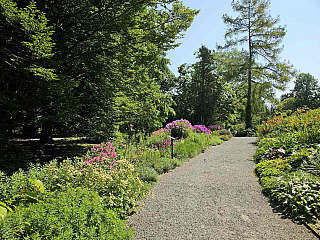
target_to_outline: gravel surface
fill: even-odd
[[[255,163],[251,160],[255,150],[255,138],[239,138],[235,137],[219,146],[210,148],[204,153],[161,177],[152,192],[153,196],[143,201],[144,205],[143,210],[130,217],[127,221],[127,225],[132,225],[136,234],[135,239],[173,239],[177,240],[198,239],[239,239],[243,240],[250,239],[284,240],[303,239],[301,240],[317,239],[305,226],[295,223],[279,212],[261,192],[261,188],[254,174]]]

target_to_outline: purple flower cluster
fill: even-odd
[[[85,157],[86,161],[82,164],[86,166],[91,165],[95,163],[105,163],[111,171],[113,167],[116,163],[116,159],[117,155],[116,154],[115,147],[112,147],[112,143],[108,142],[107,143],[103,143],[96,145],[95,146],[91,148],[90,153]]]
[[[207,127],[209,128],[209,129],[214,131],[223,129],[224,128],[218,125],[212,125]]]
[[[164,129],[165,132],[170,132],[172,137],[178,138],[187,137],[188,135],[188,129],[193,129],[193,127],[189,121],[185,119],[179,119],[181,120],[176,120],[166,125],[166,126]]]
[[[194,125],[194,132],[202,133],[206,133],[208,135],[212,134],[211,133],[209,129],[204,125]]]

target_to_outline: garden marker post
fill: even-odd
[[[171,136],[170,135],[171,143],[171,157],[173,160],[173,156],[174,150],[173,152],[174,148],[174,144],[173,146],[174,142],[174,140],[177,138],[175,138]]]

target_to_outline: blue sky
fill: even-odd
[[[279,15],[280,19],[279,25],[286,26],[287,33],[283,40],[284,49],[280,56],[282,60],[289,60],[294,66],[298,70],[302,73],[309,73],[320,81],[320,0],[271,0],[270,9],[270,15],[274,18]],[[213,50],[217,44],[223,45],[226,26],[223,22],[221,16],[226,13],[232,16],[238,15],[232,11],[231,0],[183,0],[184,5],[193,9],[197,9],[201,10],[195,19],[192,25],[185,33],[185,37],[177,42],[183,43],[179,47],[173,50],[169,51],[167,56],[171,61],[170,69],[177,75],[177,67],[184,63],[193,64],[196,60],[193,53],[203,45]],[[293,79],[288,85],[286,92],[293,88],[294,84]],[[277,97],[284,93],[277,90]]]

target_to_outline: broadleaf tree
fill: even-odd
[[[44,1],[16,0],[17,9],[23,9],[31,3],[36,7],[37,11],[48,19],[50,34],[44,35],[52,38],[49,59],[39,61],[47,69],[53,69],[55,81],[48,81],[43,84],[40,92],[36,91],[40,97],[38,106],[32,109],[32,99],[26,99],[28,104],[25,111],[42,132],[41,137],[43,141],[50,141],[53,133],[57,133],[87,136],[92,135],[101,135],[110,136],[114,130],[130,125],[138,126],[142,130],[143,120],[148,123],[147,129],[159,127],[172,111],[172,99],[168,94],[173,85],[172,76],[165,66],[168,62],[165,52],[178,46],[177,40],[183,37],[183,33],[191,24],[194,17],[198,12],[183,5],[181,1],[175,0],[121,0],[117,1],[107,0],[96,1],[76,0],[60,0]],[[19,76],[16,81],[23,83],[23,76]],[[20,41],[12,35],[8,34],[4,38],[12,36],[15,41]],[[32,58],[27,63],[32,67]],[[36,71],[40,68],[32,68]],[[5,2],[10,0],[0,0]]]
[[[247,129],[252,127],[252,82],[271,82],[273,87],[283,90],[286,84],[295,74],[293,67],[289,62],[280,60],[280,54],[283,49],[281,43],[286,33],[285,27],[278,26],[279,18],[272,18],[268,10],[270,5],[270,0],[233,0],[231,4],[234,11],[238,13],[238,17],[233,17],[226,14],[222,17],[225,24],[229,27],[225,34],[225,45],[219,47],[226,49],[241,45],[247,46],[241,50],[246,53],[245,62],[245,68],[247,71],[247,92],[246,115],[245,120]]]

